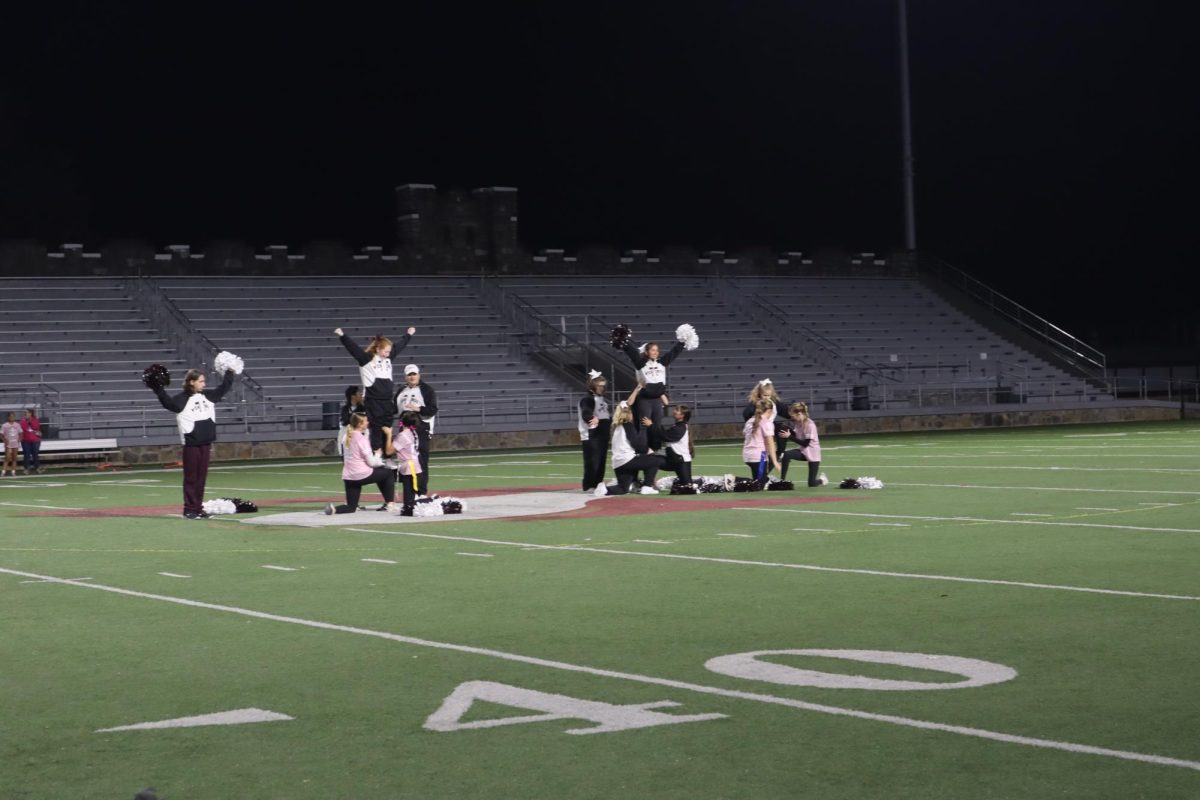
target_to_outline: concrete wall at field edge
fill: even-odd
[[[1096,408],[960,412],[896,416],[814,416],[822,435],[906,432],[1129,422],[1171,421],[1179,419],[1179,408],[1160,406],[1127,406]],[[574,446],[580,442],[575,428],[546,431],[492,432],[436,435],[433,439],[433,452],[448,453],[465,451]],[[309,458],[323,456],[337,458],[332,436],[324,435],[319,438],[258,442],[216,442],[212,456],[214,461]],[[180,446],[173,445],[121,446],[117,463],[129,466],[171,463],[180,459]],[[695,422],[691,427],[695,441],[741,439],[743,427],[734,423],[707,425]],[[1188,408],[1188,419],[1200,419],[1200,409]]]

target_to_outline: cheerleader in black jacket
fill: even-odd
[[[359,365],[361,382],[364,390],[364,403],[369,423],[370,443],[373,450],[382,451],[385,437],[381,428],[393,426],[396,413],[394,398],[395,391],[391,355],[401,353],[408,344],[416,329],[409,327],[399,345],[394,347],[390,338],[375,336],[364,351],[339,327],[333,332]]]
[[[418,478],[418,492],[422,495],[428,494],[430,440],[433,434],[438,409],[436,394],[433,388],[422,380],[419,367],[415,364],[405,365],[405,383],[395,395],[393,405],[401,411],[415,411],[420,415],[421,423],[417,426],[418,440],[418,458],[421,468]]]
[[[629,400],[620,403],[612,419],[612,461],[617,480],[617,486],[607,486],[601,482],[593,491],[596,496],[627,494],[638,472],[644,472],[642,494],[659,494],[654,484],[657,473],[664,465],[663,457],[654,454],[648,442],[647,430],[652,424],[648,417],[636,421],[630,407],[636,400],[641,386],[630,395]]]
[[[234,378],[234,369],[226,370],[221,384],[215,389],[206,389],[206,377],[200,370],[190,369],[185,375],[182,392],[172,397],[159,384],[150,385],[163,407],[176,414],[178,426],[183,444],[182,452],[183,474],[183,517],[189,519],[202,519],[211,516],[203,510],[203,498],[212,445],[216,438],[215,406],[231,388]]]
[[[647,416],[656,424],[661,420],[664,406],[670,402],[667,396],[667,366],[684,350],[685,344],[680,340],[665,354],[660,356],[660,349],[657,342],[647,342],[641,350],[627,342],[622,349],[637,371],[642,390],[632,411],[638,421]]]
[[[664,449],[665,467],[675,472],[679,481],[690,484],[692,480],[691,470],[693,457],[693,452],[688,425],[691,415],[691,408],[684,404],[677,404],[672,410],[674,425],[665,428],[662,423],[650,429],[650,446],[656,449]]]
[[[767,378],[760,381],[749,394],[747,404],[743,410],[743,420],[747,421],[755,415],[758,401],[765,398],[771,400],[775,405],[777,418],[786,419],[789,412],[789,406],[778,395],[771,380]]]
[[[604,476],[610,435],[611,421],[608,403],[604,395],[607,384],[606,379],[596,370],[589,372],[589,394],[579,402],[579,417],[577,425],[580,434],[584,467],[582,485],[583,491],[591,491],[604,482]]]

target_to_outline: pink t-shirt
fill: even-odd
[[[757,430],[755,430],[755,417],[751,417],[745,424],[744,431],[743,462],[750,464],[757,464],[761,459],[763,453],[766,449],[766,442],[768,438],[773,437],[775,432],[773,414],[770,418],[765,418],[760,422]]]
[[[361,480],[371,476],[376,466],[382,466],[382,460],[373,453],[367,433],[360,431],[355,431],[351,436],[351,442],[344,452],[343,480]]]
[[[396,459],[399,464],[400,473],[404,475],[417,474],[422,471],[418,458],[418,445],[416,432],[411,429],[402,427],[393,441],[393,447],[396,451]]]
[[[5,422],[0,427],[0,434],[2,434],[3,441],[6,448],[16,449],[20,449],[21,433],[22,433],[20,424],[16,422]]]

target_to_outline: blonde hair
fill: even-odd
[[[353,435],[362,422],[367,421],[366,415],[359,413],[352,413],[349,417],[348,423],[346,427],[344,439],[344,446],[348,449],[351,445]]]
[[[758,431],[762,420],[770,412],[775,411],[775,405],[774,401],[763,396],[755,402],[755,411],[753,429],[756,433]]]
[[[619,404],[612,414],[611,427],[610,435],[613,433],[622,425],[634,421],[633,409],[626,404]]]
[[[393,343],[391,340],[386,337],[380,336],[375,336],[365,349],[365,351],[373,356],[376,355],[378,351],[385,348],[392,347]]]
[[[810,419],[808,408],[806,403],[802,402],[794,402],[789,408],[789,415],[800,414],[806,419]]]
[[[774,387],[773,383],[763,383],[759,382],[751,391],[748,396],[748,401],[757,405],[758,401],[765,397],[769,398],[773,401],[778,399],[778,395]]]
[[[599,377],[591,378],[588,382],[588,388],[592,393],[596,393],[596,387],[600,385],[607,385],[607,379],[603,376],[597,376]]]

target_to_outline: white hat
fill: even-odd
[[[406,365],[404,369],[404,375],[415,374],[420,374],[420,368],[415,364],[411,364]]]

